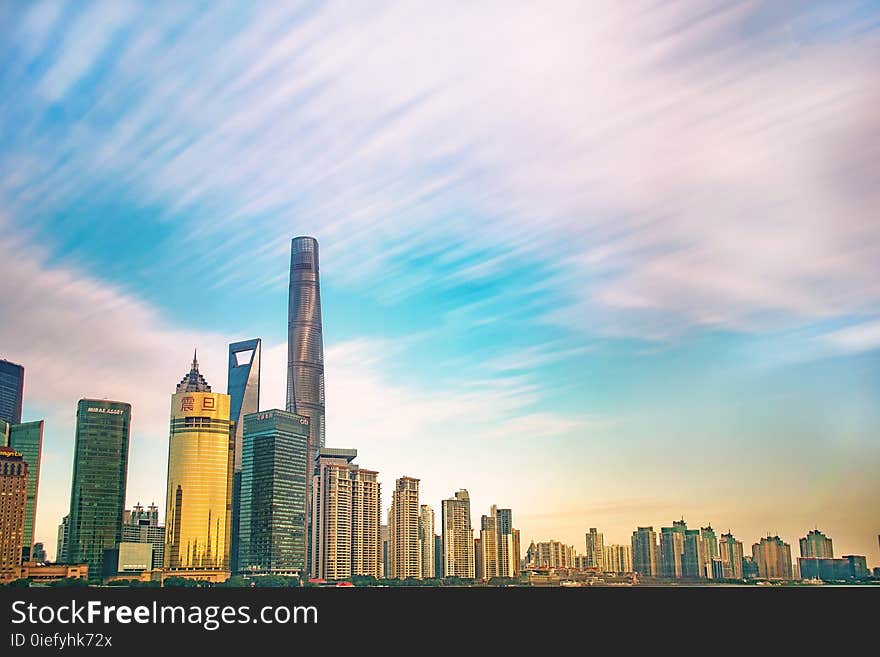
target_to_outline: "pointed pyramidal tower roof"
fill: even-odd
[[[196,350],[194,350],[193,360],[190,371],[183,378],[176,388],[176,393],[185,392],[211,392],[211,387],[207,383],[205,379],[199,372]]]

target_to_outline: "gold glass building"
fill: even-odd
[[[166,507],[165,570],[182,571],[228,571],[234,449],[234,424],[230,419],[230,395],[214,393],[198,370],[198,363],[194,355],[191,371],[183,378],[172,398]]]

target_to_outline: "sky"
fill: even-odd
[[[734,533],[746,547],[771,532],[793,545],[815,526],[834,539],[835,555],[863,554],[880,566],[880,2],[499,2],[241,3],[4,2],[0,9],[0,356],[26,366],[24,420],[46,419],[36,535],[54,555],[57,526],[69,506],[76,402],[86,396],[133,403],[127,503],[164,503],[170,398],[197,348],[202,372],[215,391],[225,392],[228,342],[263,338],[261,408],[284,407],[289,239],[311,234],[320,240],[328,446],[357,448],[359,464],[379,471],[386,509],[397,476],[420,477],[422,501],[435,509],[461,487],[470,491],[473,527],[492,504],[511,508],[523,542],[557,539],[583,550],[585,530],[597,526],[608,543],[628,543],[636,525],[668,526],[677,519]]]

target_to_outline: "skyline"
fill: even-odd
[[[441,500],[466,487],[476,514],[495,504],[512,510],[523,541],[556,539],[580,547],[587,527],[600,527],[609,543],[625,543],[635,526],[661,527],[682,516],[695,526],[711,524],[749,544],[770,531],[792,544],[816,524],[844,550],[878,565],[880,428],[880,236],[875,104],[880,13],[875,2],[770,7],[681,4],[673,7],[555,4],[535,16],[525,4],[499,14],[481,3],[459,16],[435,15],[431,6],[284,6],[258,15],[241,6],[199,15],[198,8],[161,6],[151,11],[124,4],[4,6],[0,114],[13,129],[0,130],[0,277],[15,294],[0,295],[0,356],[25,366],[24,421],[46,419],[36,539],[50,547],[68,502],[76,400],[107,397],[132,403],[127,505],[164,501],[168,399],[194,346],[206,377],[221,392],[229,343],[262,338],[261,409],[285,408],[286,327],[289,239],[312,234],[321,242],[328,447],[357,447],[362,463],[379,471],[387,509],[395,478],[420,478],[420,499],[439,513]]]

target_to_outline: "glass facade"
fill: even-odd
[[[261,339],[258,338],[229,344],[227,392],[230,396],[230,418],[234,423],[235,436],[230,544],[230,565],[233,572],[238,571],[238,548],[242,445],[244,416],[259,411]]]
[[[230,396],[225,394],[213,393],[198,373],[194,361],[195,378],[192,372],[185,378],[172,398],[166,506],[165,567],[169,569],[202,570],[228,570],[234,440],[233,424],[230,420]]]
[[[28,485],[23,544],[22,549],[24,562],[30,560],[34,536],[34,527],[37,505],[44,421],[40,420],[11,426],[9,430],[8,446],[21,453],[28,464]]]
[[[67,550],[68,560],[73,563],[88,563],[90,573],[102,573],[104,550],[114,548],[121,539],[125,496],[130,432],[131,404],[105,400],[83,399],[78,402],[74,460],[70,507],[69,543]]]
[[[312,453],[325,445],[325,402],[323,346],[319,272],[319,252],[317,240],[311,237],[297,237],[292,240],[289,297],[287,392],[286,410],[310,418]]]
[[[24,369],[21,365],[0,359],[0,418],[11,424],[17,424],[21,423],[24,380]]]
[[[282,574],[303,573],[306,567],[307,533],[307,494],[306,483],[310,475],[307,454],[309,435],[309,418],[276,409],[244,416],[239,537],[239,570],[244,573],[269,573]]]

